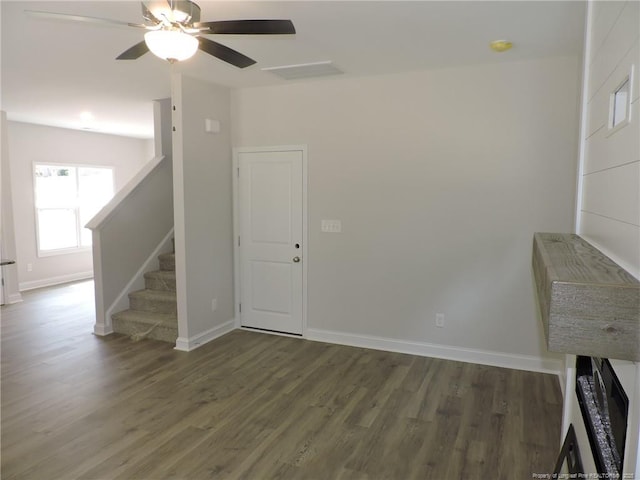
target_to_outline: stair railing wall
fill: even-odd
[[[173,228],[173,181],[171,157],[167,155],[156,157],[146,164],[136,176],[126,185],[114,197],[85,227],[92,229],[96,316],[94,334],[105,335],[113,333],[110,313],[142,266],[166,240]]]

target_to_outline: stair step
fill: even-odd
[[[145,288],[150,290],[171,291],[176,292],[176,276],[175,271],[161,270],[148,272],[144,273],[145,283]]]
[[[149,290],[140,290],[129,293],[129,302],[131,310],[138,310],[155,313],[177,314],[177,306],[176,293],[171,291]]]
[[[174,343],[178,336],[177,316],[174,314],[163,314],[134,310],[126,310],[112,315],[113,330],[118,333],[133,336],[140,335],[149,332],[143,337],[167,342]]]
[[[165,271],[175,271],[175,253],[166,253],[158,255],[160,266],[160,270]]]

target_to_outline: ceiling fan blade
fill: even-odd
[[[24,10],[25,14],[32,17],[53,20],[57,20],[77,22],[97,24],[107,26],[121,26],[141,28],[145,29],[150,28],[146,25],[126,22],[115,20],[101,18],[59,13],[30,10]]]
[[[199,48],[203,51],[226,62],[239,68],[244,68],[256,63],[256,61],[226,46],[202,37],[198,37],[199,44]]]
[[[125,51],[119,55],[116,59],[119,60],[134,60],[140,57],[149,51],[145,41],[143,41],[136,44]]]
[[[195,23],[193,26],[198,29],[203,28],[208,28],[200,33],[209,34],[296,34],[295,28],[291,20],[233,20],[205,22]]]

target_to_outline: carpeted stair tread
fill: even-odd
[[[156,277],[171,278],[175,278],[176,274],[175,271],[165,270],[154,270],[156,271],[152,271],[144,273],[145,278],[146,277]]]
[[[172,291],[176,292],[176,276],[175,271],[165,270],[158,270],[156,271],[146,272],[144,275],[145,283],[145,287],[151,290]]]
[[[138,340],[145,338],[167,342],[174,344],[178,336],[177,316],[174,314],[168,314],[154,313],[136,310],[126,310],[112,315],[114,332],[130,336],[133,339]]]
[[[178,336],[175,261],[175,254],[171,252],[158,255],[160,270],[144,273],[145,289],[128,293],[130,309],[112,315],[113,330],[118,333],[128,335],[135,340],[147,338],[174,343]]]
[[[135,310],[141,310],[159,313],[177,313],[176,291],[146,290],[139,290],[129,293],[129,299],[130,309]]]
[[[167,271],[175,271],[175,253],[164,253],[159,255],[158,258],[160,266],[160,270]]]
[[[113,320],[136,322],[152,326],[159,323],[161,326],[177,328],[177,314],[166,314],[149,312],[137,310],[126,310],[112,315]]]
[[[129,293],[129,298],[133,297],[156,301],[176,301],[176,292],[170,291],[152,290],[146,289],[142,289],[144,290],[139,290]]]

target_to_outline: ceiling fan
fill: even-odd
[[[219,34],[250,35],[295,34],[295,29],[291,20],[271,20],[265,19],[243,20],[231,20],[200,22],[200,7],[190,0],[147,0],[141,2],[144,23],[132,23],[100,18],[30,10],[24,10],[27,15],[42,18],[73,21],[115,26],[125,26],[147,30],[142,41],[136,44],[119,55],[116,60],[135,60],[149,51],[170,62],[185,60],[195,54],[198,49],[239,68],[244,68],[256,63],[256,61],[233,49],[204,37],[202,35]]]

